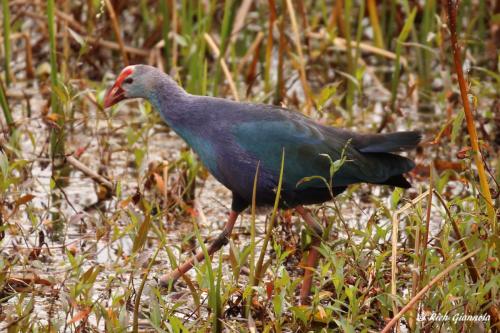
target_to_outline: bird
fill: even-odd
[[[299,296],[300,304],[307,304],[312,284],[313,271],[318,262],[322,231],[321,226],[305,206],[327,202],[343,192],[351,184],[366,183],[404,188],[412,187],[404,175],[416,167],[413,161],[397,153],[415,148],[421,140],[421,133],[417,131],[369,134],[356,133],[350,130],[323,125],[297,111],[273,105],[239,102],[221,98],[189,94],[171,77],[159,69],[151,66],[138,64],[125,67],[104,96],[104,108],[108,108],[125,99],[141,98],[148,100],[160,115],[163,121],[189,145],[212,175],[232,193],[231,211],[223,230],[208,247],[208,254],[212,255],[227,243],[239,215],[251,205],[254,192],[256,206],[273,206],[281,179],[278,203],[279,208],[295,210],[313,231],[312,244],[307,256],[304,274]],[[199,252],[159,280],[165,285],[176,280],[205,258],[204,251]],[[332,164],[341,160],[336,171],[332,175]]]

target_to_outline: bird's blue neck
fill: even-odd
[[[165,74],[157,78],[149,92],[147,98],[160,114],[164,121],[173,128],[175,128],[177,123],[182,123],[186,113],[189,113],[189,95],[171,78]]]
[[[211,141],[206,136],[203,130],[204,124],[202,112],[193,106],[192,102],[195,96],[190,95],[176,85],[174,90],[168,83],[165,86],[150,93],[148,100],[159,113],[161,117],[169,127],[173,130],[198,154],[202,161],[212,173],[216,173],[216,162],[214,158],[215,154]]]

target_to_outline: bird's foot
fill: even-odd
[[[159,288],[163,290],[167,290],[174,289],[177,279],[174,275],[175,271],[174,272],[170,272],[161,276],[160,277],[158,284]]]

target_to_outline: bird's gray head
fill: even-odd
[[[104,99],[104,107],[107,108],[114,105],[124,99],[137,98],[141,98],[150,99],[152,95],[157,92],[159,85],[166,95],[172,95],[181,92],[185,92],[169,76],[158,69],[154,67],[145,65],[132,65],[124,68],[116,80],[112,87],[108,90]]]

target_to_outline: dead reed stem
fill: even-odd
[[[121,31],[119,23],[112,5],[110,1],[111,0],[104,0],[109,14],[110,18],[117,42],[119,46],[123,61],[126,67],[127,66],[129,65],[129,62],[127,54],[123,40],[120,31]]]
[[[432,162],[430,166],[429,187],[429,194],[427,198],[426,217],[426,222],[425,233],[422,241],[421,242],[420,227],[418,224],[416,227],[417,230],[415,239],[416,243],[415,248],[415,253],[414,270],[412,276],[413,281],[412,290],[412,295],[415,296],[420,288],[420,283],[424,275],[426,263],[426,254],[428,241],[431,213],[433,193],[434,182],[433,177],[433,167]],[[412,309],[411,315],[409,323],[412,330],[416,330],[416,321],[418,305],[418,301]],[[421,254],[422,258],[419,266],[419,260]],[[420,268],[417,274],[418,265]]]
[[[397,244],[398,240],[399,220],[398,218],[400,214],[409,209],[419,202],[427,196],[430,195],[430,191],[428,190],[421,194],[410,202],[405,205],[401,208],[396,211],[393,215],[392,222],[392,234],[391,238],[392,242],[391,270],[391,290],[393,310],[394,313],[397,313],[397,303],[396,305],[397,289],[396,277],[397,273]]]
[[[463,263],[468,260],[480,251],[480,249],[477,249],[457,261],[449,266],[435,277],[425,286],[409,301],[407,305],[402,308],[391,320],[384,328],[380,333],[386,333],[390,332],[392,328],[396,325],[399,320],[407,311],[411,309],[416,302],[423,297],[428,290],[429,290],[438,282],[454,269]]]
[[[311,94],[310,88],[308,84],[307,79],[305,68],[305,60],[302,49],[302,45],[300,39],[301,34],[299,32],[298,26],[297,22],[294,8],[292,4],[291,0],[286,0],[286,3],[291,22],[293,33],[293,38],[297,53],[298,53],[299,67],[299,73],[306,100],[305,110],[306,114],[310,114],[312,103],[311,97],[310,92]]]
[[[481,152],[479,146],[477,133],[474,122],[474,118],[470,108],[467,85],[463,74],[462,65],[456,30],[456,19],[458,2],[454,2],[453,0],[448,0],[447,3],[449,26],[451,37],[451,43],[455,68],[459,85],[467,126],[468,133],[469,133],[474,160],[477,168],[480,184],[481,193],[486,203],[488,218],[492,226],[494,234],[496,231],[496,215],[488,182],[484,166]]]
[[[114,185],[107,179],[88,167],[73,156],[67,156],[66,161],[78,170],[80,171],[91,178],[98,183],[101,184],[107,188],[111,191],[114,191]]]
[[[235,100],[238,101],[240,100],[238,92],[230,71],[224,59],[221,56],[220,60],[220,64],[228,82],[230,89]],[[207,43],[211,49],[214,55],[217,59],[220,55],[220,51],[218,47],[215,42],[208,33],[204,33],[204,37]]]
[[[457,221],[453,218],[449,209],[445,201],[439,193],[435,189],[433,194],[437,197],[444,208],[449,219],[452,225],[453,229],[455,233],[462,251],[465,254],[469,253],[468,248],[461,234]],[[481,276],[478,270],[471,259],[467,259],[467,265],[468,271],[473,283],[477,283],[480,280]],[[499,321],[499,313],[497,308],[493,302],[487,310],[491,318],[492,325],[497,325]],[[488,293],[487,297],[491,300],[491,293]]]

